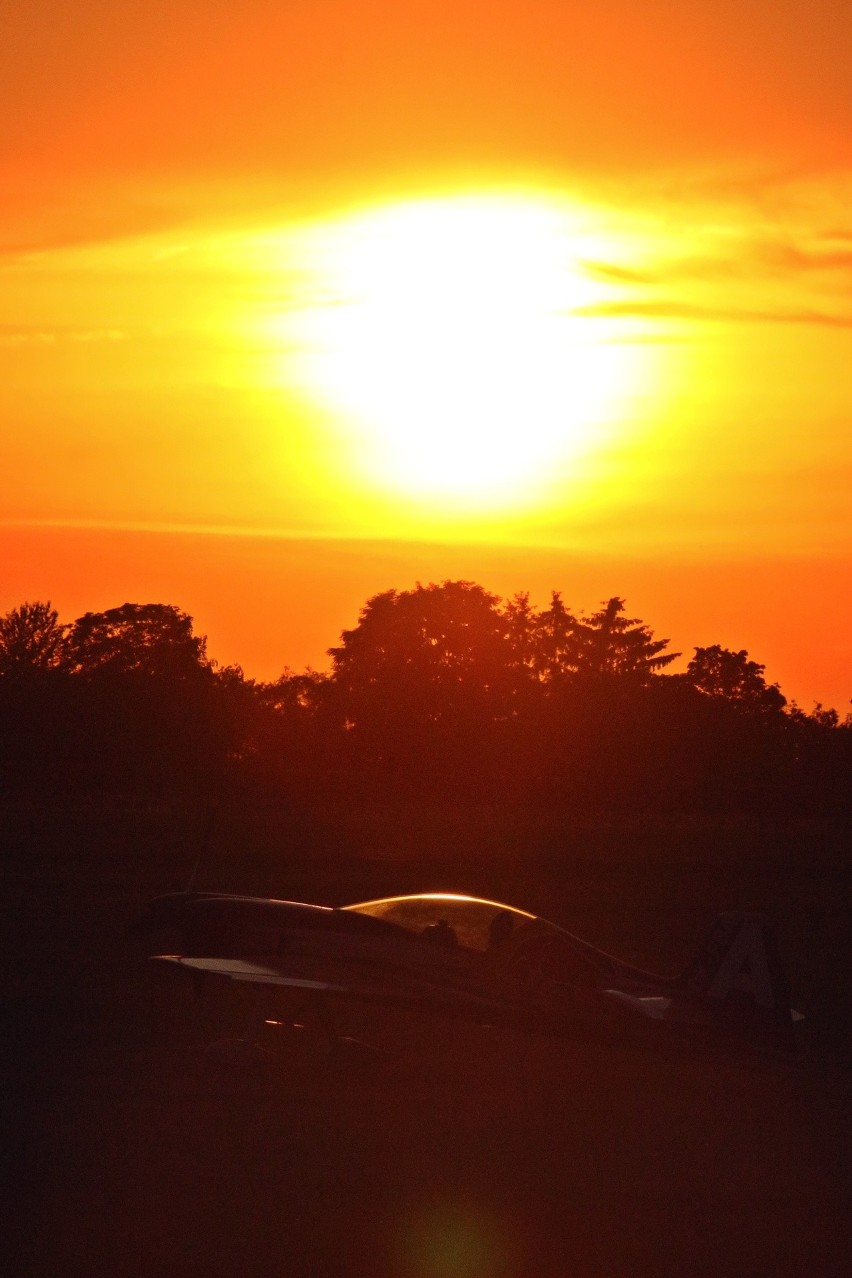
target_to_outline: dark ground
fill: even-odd
[[[776,922],[798,1005],[807,1012],[813,1039],[804,1063],[723,1058],[640,1043],[563,1041],[421,1020],[392,1026],[403,1052],[372,1062],[330,1060],[318,1049],[287,1053],[254,1078],[214,1075],[203,1065],[203,1045],[239,1023],[231,991],[201,998],[133,956],[122,932],[145,898],[185,884],[197,826],[165,814],[66,812],[60,818],[18,809],[5,820],[6,885],[2,920],[6,1221],[3,1232],[3,1270],[14,1275],[168,1276],[364,1274],[384,1278],[601,1278],[681,1275],[826,1276],[850,1273],[850,1073],[848,1066],[850,874],[835,832],[685,822],[676,828],[578,823],[559,837],[538,827],[525,854],[522,820],[492,828],[484,814],[337,818],[315,837],[336,851],[323,853],[273,819],[219,830],[202,867],[199,885],[337,903],[399,890],[466,889],[539,911],[625,958],[668,972],[684,963],[718,908],[763,908]]]

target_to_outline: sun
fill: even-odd
[[[542,198],[485,194],[412,200],[342,218],[318,230],[310,255],[317,300],[289,311],[277,327],[297,361],[296,377],[305,393],[342,421],[351,465],[382,490],[446,506],[491,507],[525,501],[559,468],[566,471],[607,434],[618,399],[632,390],[631,350],[607,339],[601,323],[588,316],[605,287],[582,263],[601,248],[580,214]]]

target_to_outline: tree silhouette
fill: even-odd
[[[531,605],[528,592],[519,592],[503,603],[502,612],[505,622],[511,662],[520,680],[537,678],[539,661],[538,652],[538,639],[539,615]]]
[[[0,778],[5,788],[33,795],[118,795],[144,798],[209,795],[225,784],[244,795],[315,803],[385,799],[391,794],[427,803],[440,794],[456,803],[521,804],[611,810],[621,808],[840,811],[848,804],[852,721],[819,706],[808,716],[765,681],[763,665],[720,645],[697,648],[685,674],[665,673],[675,656],[644,622],[626,617],[622,598],[613,596],[589,617],[575,615],[557,591],[540,611],[523,592],[505,601],[471,581],[446,581],[375,594],[331,652],[331,673],[286,671],[275,683],[255,683],[238,667],[214,668],[187,614],[172,605],[128,603],[63,625],[49,602],[24,603],[0,618]]]
[[[59,622],[58,613],[49,602],[23,602],[0,618],[0,675],[24,677],[56,668],[62,663],[66,627]]]
[[[764,676],[765,665],[749,660],[747,650],[732,651],[717,644],[707,647],[696,647],[694,656],[688,664],[685,679],[700,691],[711,697],[722,698],[752,712],[764,714],[778,714],[787,703],[777,684],[767,685]]]
[[[470,581],[447,581],[400,592],[393,590],[375,596],[367,602],[354,629],[343,632],[340,645],[332,649],[331,699],[357,759],[412,777],[439,769],[446,785],[455,773],[475,772],[493,745],[487,740],[490,727],[510,713],[511,691],[515,678],[506,621],[498,607],[499,599]]]
[[[583,665],[585,627],[565,605],[559,592],[553,591],[550,606],[538,614],[536,633],[536,668],[540,679],[547,683],[575,674]]]
[[[309,714],[316,710],[321,703],[329,681],[328,676],[309,668],[302,673],[296,673],[286,667],[281,676],[274,682],[262,683],[257,686],[257,695],[260,702],[277,713],[284,715],[298,715]]]
[[[578,667],[581,672],[593,675],[610,675],[629,676],[640,682],[647,682],[651,676],[666,667],[681,654],[662,652],[668,646],[669,640],[655,640],[649,627],[638,619],[623,617],[624,603],[620,597],[613,597],[604,602],[600,610],[584,620],[581,627],[581,646],[578,657]]]
[[[511,655],[505,622],[498,609],[499,598],[470,581],[446,581],[441,584],[417,585],[414,590],[398,592],[393,590],[375,596],[366,603],[355,629],[343,632],[340,646],[329,649],[333,662],[333,682],[356,702],[365,695],[391,695],[394,702],[433,719],[444,717],[473,698],[485,707],[505,695]]]
[[[126,603],[104,612],[88,613],[74,622],[68,632],[66,649],[69,668],[76,674],[83,675],[132,673],[173,678],[191,677],[211,670],[206,655],[206,639],[192,634],[192,618],[172,605]]]

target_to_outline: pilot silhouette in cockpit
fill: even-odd
[[[514,921],[510,912],[506,910],[500,910],[493,918],[489,927],[489,950],[499,949],[510,937],[514,929]]]
[[[458,943],[458,938],[454,929],[449,925],[445,919],[441,918],[435,922],[428,924],[421,933],[422,938],[430,943],[449,948],[456,947]]]

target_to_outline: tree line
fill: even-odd
[[[235,789],[246,796],[279,796],[293,803],[386,800],[525,803],[601,808],[836,811],[848,804],[852,721],[818,705],[809,714],[789,702],[745,650],[697,646],[683,674],[668,670],[678,655],[615,596],[590,615],[574,612],[556,591],[545,608],[535,608],[525,592],[503,600],[472,581],[448,581],[379,593],[365,603],[355,627],[342,632],[328,671],[285,672],[271,683],[246,678],[239,666],[217,667],[188,615],[172,604],[128,604],[63,623],[49,602],[25,602],[0,618],[0,787],[9,794],[110,795],[156,800]]]

